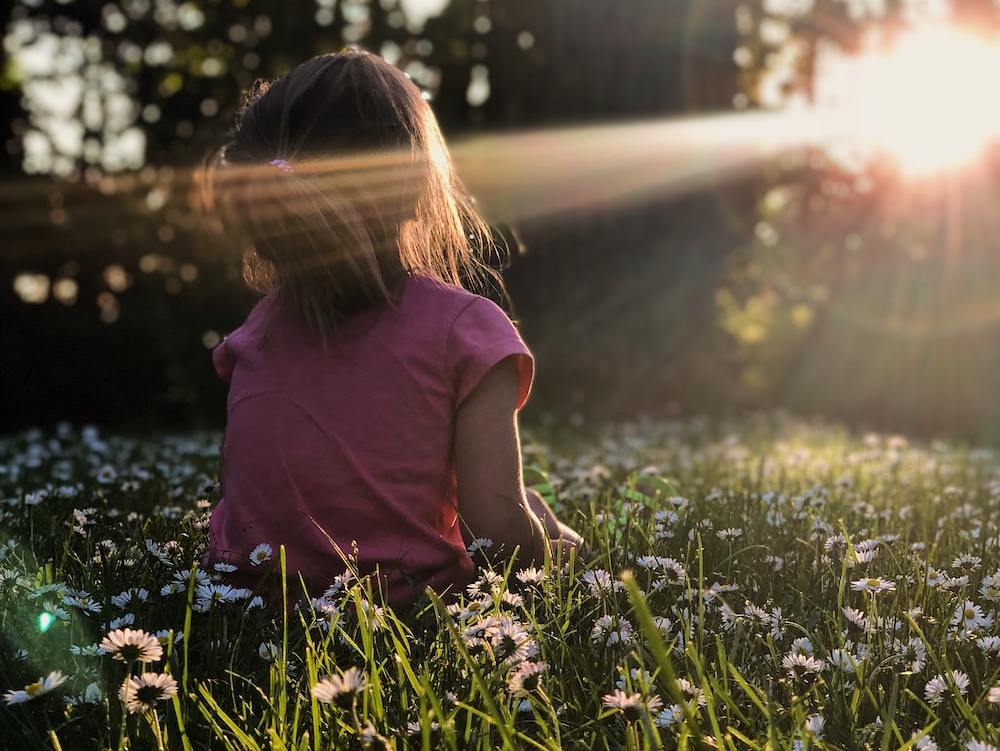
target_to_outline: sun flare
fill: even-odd
[[[1000,99],[995,96],[992,83],[1000,76],[1000,40],[985,37],[952,26],[934,25],[903,32],[890,47],[828,61],[818,67],[815,97],[819,107],[832,115],[835,131],[861,147],[890,155],[906,175],[925,175],[955,169],[974,162],[991,142],[1000,137]]]

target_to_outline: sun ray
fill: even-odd
[[[673,118],[480,135],[456,141],[451,150],[458,174],[492,221],[510,221],[665,197],[726,183],[779,153],[823,140],[829,130],[822,120],[809,113],[770,113],[760,112]],[[340,186],[363,184],[379,200],[390,200],[400,192],[406,169],[399,155],[368,154],[319,160],[297,167],[296,171],[336,191]],[[87,185],[64,183],[63,191],[84,194],[74,197],[95,210],[74,213],[74,221],[107,221],[108,213],[120,210],[108,196],[127,194],[142,196],[154,187],[130,174],[104,177],[100,192]],[[0,225],[6,230],[23,230],[49,222],[48,210],[31,211],[29,200],[34,193],[41,195],[52,186],[42,180],[0,185]],[[234,166],[223,179],[239,182],[264,176],[280,191],[281,177],[270,165]],[[205,173],[199,168],[173,169],[169,180],[172,190],[196,192]]]

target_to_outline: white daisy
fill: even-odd
[[[678,704],[674,704],[661,710],[654,718],[654,723],[657,727],[666,728],[682,721],[684,717],[684,710],[682,706]]]
[[[98,602],[88,593],[81,591],[68,593],[63,599],[63,604],[69,607],[74,607],[90,613],[99,614],[102,609],[102,605]]]
[[[124,609],[133,604],[147,601],[149,593],[145,588],[130,588],[111,598],[111,602],[119,608]]]
[[[364,673],[356,667],[352,667],[340,674],[321,679],[317,683],[312,689],[312,694],[319,702],[327,704],[335,704],[343,708],[350,708],[356,696],[364,690],[367,684],[367,679]]]
[[[462,637],[464,643],[469,650],[476,653],[482,649],[486,643],[485,633],[487,629],[492,622],[489,617],[482,621],[463,628]]]
[[[12,705],[26,702],[42,696],[52,691],[60,686],[66,681],[66,677],[60,671],[53,671],[33,683],[26,685],[24,689],[13,690],[7,691],[4,695],[4,699],[7,705]]]
[[[945,677],[941,675],[937,675],[927,682],[924,693],[927,703],[934,706],[940,703],[951,690],[948,682]],[[968,689],[970,681],[966,673],[956,670],[952,670],[951,676],[959,694],[964,696]]]
[[[499,574],[490,570],[483,570],[478,579],[467,586],[467,591],[470,596],[475,597],[491,597],[496,593],[500,592],[504,587],[504,578]]]
[[[830,651],[829,659],[830,663],[836,668],[846,673],[851,674],[855,673],[860,663],[860,658],[855,655],[849,650],[845,649],[836,648]]]
[[[990,623],[990,619],[984,615],[981,607],[971,601],[966,601],[962,606],[958,608],[952,617],[951,622],[952,626],[960,627],[967,631],[973,631],[986,626]]]
[[[632,641],[634,630],[630,622],[623,617],[613,618],[608,615],[603,615],[596,620],[591,632],[591,640],[596,641],[604,641],[609,646],[616,644],[626,644]]]
[[[984,652],[991,654],[995,654],[1000,653],[1000,637],[996,636],[989,636],[985,637],[976,638],[976,645]]]
[[[64,701],[69,705],[98,704],[102,702],[104,698],[104,692],[96,682],[90,682],[80,694],[65,697]]]
[[[248,557],[251,565],[258,566],[270,560],[273,554],[273,550],[271,546],[265,543],[260,543],[251,551]]]
[[[521,663],[515,671],[510,676],[508,682],[508,689],[511,695],[517,695],[534,691],[540,684],[541,675],[548,670],[548,664],[544,662],[534,662],[526,661]]]
[[[947,579],[946,573],[937,570],[930,566],[927,571],[926,582],[929,587],[936,588],[943,586]]]
[[[701,706],[706,705],[706,699],[703,690],[685,678],[679,677],[675,679],[679,688],[689,699]]]
[[[182,592],[186,592],[192,575],[192,569],[182,569],[173,573],[171,582],[163,586],[161,590],[161,595],[165,596]],[[200,569],[196,569],[194,574],[196,586],[209,580],[208,574],[204,571]]]
[[[860,549],[856,548],[854,554],[853,560],[849,561],[849,565],[853,567],[859,564],[869,563],[877,557],[879,552],[877,548],[865,549]]]
[[[537,653],[537,646],[524,626],[510,618],[505,617],[499,620],[497,624],[488,628],[486,633],[497,658],[509,664],[516,664]]]
[[[822,737],[825,721],[822,715],[814,714],[807,717],[803,729],[805,733],[815,738],[820,738]]]
[[[810,656],[814,655],[814,648],[810,640],[805,637],[799,637],[793,641],[790,647],[789,652],[793,654],[800,654]]]
[[[162,563],[168,565],[172,564],[172,560],[164,548],[152,539],[144,539],[144,545],[146,549],[152,556],[156,558]]]
[[[118,660],[125,662],[137,661],[144,663],[154,662],[160,660],[163,654],[162,646],[156,636],[150,634],[140,629],[136,630],[126,628],[122,630],[113,630],[106,635],[100,644],[100,648]]]
[[[583,573],[581,580],[589,587],[591,592],[596,595],[609,593],[622,590],[624,586],[622,582],[614,579],[608,571],[601,569],[593,569]]]
[[[918,673],[922,671],[926,664],[926,648],[924,642],[920,639],[916,637],[912,637],[904,644],[899,644],[900,648],[899,657],[903,664],[904,670],[913,673]]]
[[[119,690],[119,698],[125,702],[127,711],[131,714],[153,710],[158,702],[176,696],[178,688],[176,680],[168,674],[147,672],[140,675],[127,678]]]
[[[508,591],[505,591],[501,597],[501,602],[506,605],[512,607],[522,607],[524,604],[524,598],[519,594]]]
[[[810,655],[799,653],[789,653],[781,660],[781,665],[792,677],[804,677],[810,674],[818,673],[824,670],[826,666],[825,662]]]
[[[485,537],[477,538],[470,543],[467,549],[468,552],[471,556],[480,551],[485,552],[495,545],[492,539]]]
[[[684,565],[672,558],[659,556],[646,555],[636,558],[637,565],[650,571],[658,576],[657,580],[653,583],[654,590],[659,591],[670,585],[683,585],[686,581],[686,571]]]
[[[842,611],[844,616],[848,621],[850,623],[863,631],[867,631],[868,627],[868,622],[865,613],[856,609],[848,607],[844,607]]]
[[[1000,573],[995,573],[983,577],[980,588],[980,593],[983,598],[995,602],[1000,601]]]
[[[894,582],[877,577],[870,577],[870,578],[853,581],[851,585],[852,590],[857,591],[865,591],[874,594],[887,591],[894,591],[896,586]]]
[[[523,584],[539,584],[544,580],[545,576],[544,571],[535,567],[529,567],[516,572],[515,577]]]
[[[770,628],[772,621],[772,614],[765,609],[760,607],[747,600],[744,605],[744,618],[754,625],[762,626],[766,629]]]
[[[124,613],[124,614],[112,620],[106,625],[109,630],[121,629],[120,628],[133,625],[135,621],[135,615],[131,613]]]
[[[662,705],[662,701],[659,696],[653,695],[646,697],[639,693],[627,693],[618,688],[615,691],[602,697],[602,705],[620,711],[628,721],[636,721],[640,719],[646,714],[654,714]]]
[[[243,594],[242,590],[223,583],[206,582],[198,585],[195,594],[196,599],[194,609],[200,612],[204,612],[210,609],[213,605],[231,602],[242,598]]]
[[[633,668],[627,671],[622,666],[618,666],[618,670],[622,677],[617,679],[615,684],[617,688],[624,690],[631,688],[635,688],[641,691],[648,691],[652,685],[653,679],[651,675],[641,668]]]
[[[952,568],[971,569],[978,568],[981,564],[981,558],[971,554],[962,554],[953,559]]]

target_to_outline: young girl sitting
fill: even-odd
[[[465,548],[474,538],[491,538],[490,554],[517,555],[516,567],[542,562],[547,552],[566,554],[580,539],[522,482],[517,415],[528,396],[533,374],[532,356],[502,309],[461,287],[489,273],[473,251],[490,235],[455,176],[434,115],[419,90],[406,76],[377,56],[357,50],[311,58],[271,85],[257,85],[238,116],[235,139],[221,154],[212,194],[227,228],[253,249],[244,257],[247,282],[265,294],[244,323],[212,351],[217,374],[230,384],[221,473],[221,500],[211,516],[208,559],[235,564],[237,581],[255,583],[270,552],[284,544],[289,578],[323,590],[345,570],[345,555],[362,574],[372,574],[393,605],[409,604],[428,586],[439,592],[459,592],[473,577],[473,564]]]

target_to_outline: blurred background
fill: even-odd
[[[515,316],[539,361],[539,377],[526,419],[581,422],[635,414],[721,413],[775,407],[828,416],[867,428],[1000,441],[1000,169],[999,134],[1000,2],[985,0],[220,0],[205,2],[163,0],[20,0],[0,6],[4,56],[0,76],[0,430],[71,421],[98,421],[128,428],[221,425],[225,391],[212,372],[208,350],[241,321],[255,299],[241,283],[239,257],[202,213],[190,171],[225,140],[242,92],[257,78],[274,78],[311,55],[357,44],[401,67],[425,92],[455,150],[459,172],[512,249],[506,276]]]

